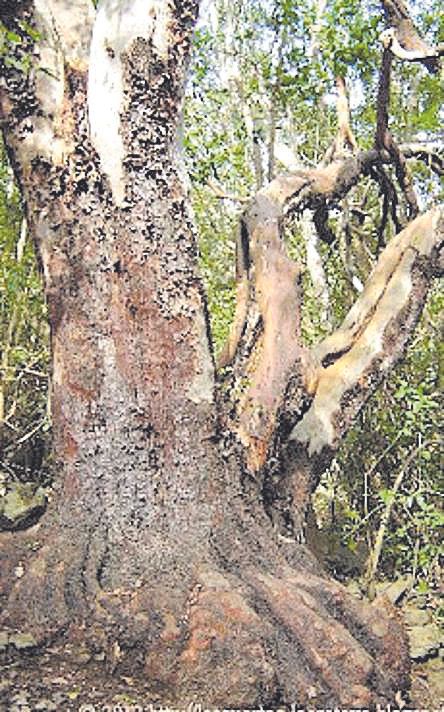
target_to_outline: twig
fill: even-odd
[[[243,203],[247,203],[252,199],[250,198],[228,193],[223,190],[221,186],[211,179],[209,179],[207,184],[217,198],[231,200],[237,202]]]
[[[31,438],[39,430],[44,424],[46,420],[46,415],[45,418],[38,423],[37,426],[16,441],[15,445],[19,445],[22,444]]]
[[[403,479],[411,464],[416,457],[419,451],[428,445],[431,441],[425,441],[417,446],[410,454],[398,474],[391,490],[391,495],[386,504],[385,509],[381,517],[380,525],[376,536],[374,546],[367,560],[365,580],[367,589],[369,589],[375,577],[378,566],[386,531],[389,523],[396,496],[402,483]]]

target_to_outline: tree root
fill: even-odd
[[[74,650],[103,651],[109,672],[138,674],[148,681],[164,704],[184,704],[193,701],[212,706],[249,708],[253,705],[296,704],[301,705],[365,707],[393,702],[396,692],[407,685],[408,657],[406,642],[394,612],[380,601],[369,605],[352,597],[341,585],[305,569],[297,571],[284,562],[281,555],[279,565],[216,565],[212,562],[190,564],[190,579],[169,574],[110,591],[102,589],[97,580],[93,587],[83,571],[83,580],[72,578],[80,563],[64,561],[53,552],[61,549],[44,545],[26,564],[24,576],[15,580],[2,620],[2,628],[31,632],[37,645],[44,645],[59,636]]]

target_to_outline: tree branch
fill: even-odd
[[[406,159],[414,158],[426,162],[429,167],[432,170],[440,176],[444,175],[444,157],[442,145],[436,143],[430,145],[419,143],[403,143],[398,146],[400,150]]]
[[[358,146],[355,137],[351,128],[350,111],[347,90],[345,81],[343,77],[339,76],[336,79],[337,96],[336,107],[338,126],[338,130],[337,135],[332,145],[327,151],[323,162],[327,163],[336,158],[340,158],[348,150],[353,153],[357,151]]]
[[[353,322],[352,335],[348,331],[348,320],[344,327],[309,354],[299,343],[299,316],[303,297],[297,280],[300,270],[288,257],[282,238],[284,221],[287,216],[300,213],[307,208],[314,211],[345,196],[362,176],[393,162],[393,153],[383,148],[360,152],[316,169],[297,171],[290,175],[279,176],[257,194],[242,217],[238,243],[237,296],[236,315],[218,366],[230,366],[227,378],[231,381],[232,391],[243,394],[238,400],[235,420],[241,423],[235,426],[246,448],[249,467],[255,472],[261,468],[274,439],[277,420],[290,422],[315,391],[317,379],[316,364],[319,359],[325,367],[350,348],[356,335],[354,329],[359,322]],[[384,254],[396,266],[399,257],[397,244],[400,238],[396,237]],[[351,314],[359,315],[367,299],[367,288]],[[375,294],[376,284],[385,285],[384,278],[372,277],[370,294]],[[390,261],[376,268],[375,274],[386,273]],[[291,380],[293,397],[288,399],[288,385]],[[245,389],[246,377],[250,384]],[[299,398],[299,406],[294,405]]]
[[[307,353],[300,343],[300,315],[302,295],[299,282],[300,268],[288,257],[282,237],[284,219],[287,215],[302,212],[306,207],[314,210],[326,200],[336,200],[346,194],[358,180],[381,157],[378,151],[368,151],[336,161],[320,168],[278,177],[258,193],[242,217],[238,243],[238,298],[235,317],[227,344],[218,365],[231,365],[232,390],[238,391],[246,373],[251,382],[238,403],[239,433],[248,453],[248,463],[251,470],[256,471],[263,465],[275,430],[276,420],[290,378],[298,394],[312,390],[313,368]]]
[[[61,165],[72,150],[70,110],[66,95],[69,87],[69,75],[87,70],[91,32],[95,14],[94,8],[90,0],[34,0],[33,4],[14,2],[0,6],[0,20],[11,30],[20,37],[21,41],[8,48],[8,56],[13,57],[14,63],[2,67],[2,77],[0,96],[0,118],[3,131],[10,136],[21,137],[14,142],[14,149],[22,171],[31,171],[33,159],[42,158],[54,165]],[[26,62],[32,59],[32,69],[26,70]],[[28,32],[27,27],[32,28],[32,33]]]
[[[380,36],[381,41],[385,47],[389,48],[392,54],[403,61],[420,62],[428,65],[433,68],[431,72],[436,72],[435,65],[436,59],[444,54],[444,48],[440,45],[434,48],[430,47],[423,42],[423,45],[409,50],[402,46],[399,42],[395,28],[391,27],[382,32]]]
[[[302,366],[311,369],[305,371],[306,395],[302,392],[296,366],[289,374],[287,387],[276,418],[278,426],[268,467],[264,472],[264,494],[270,516],[281,531],[300,536],[305,512],[311,494],[362,406],[388,372],[402,356],[409,338],[422,311],[432,277],[439,272],[444,249],[444,209],[437,207],[412,221],[404,230],[393,238],[382,254],[366,286],[339,329],[323,341],[308,354],[303,354]]]
[[[424,64],[430,72],[435,73],[439,71],[440,65],[439,57],[444,53],[443,47],[434,48],[429,45],[421,38],[416,29],[406,6],[402,0],[382,0],[386,21],[389,27],[381,34],[381,40],[386,48],[403,61],[418,61]]]
[[[398,181],[407,201],[409,217],[414,218],[418,212],[418,203],[406,163],[405,158],[396,143],[388,127],[390,94],[391,69],[392,65],[392,55],[388,48],[384,48],[379,80],[377,103],[377,123],[375,141],[376,148],[381,151],[386,149],[392,157]],[[393,215],[395,226],[399,223],[396,211],[396,191],[392,189],[395,194],[391,201]],[[381,167],[377,172],[386,185],[388,178]],[[384,195],[387,194],[383,185]],[[385,226],[385,219],[381,222]]]
[[[444,213],[442,208],[437,207],[418,217],[400,233],[394,237],[381,255],[364,291],[350,311],[342,326],[314,349],[314,354],[321,364],[318,384],[313,402],[304,417],[293,429],[290,439],[307,448],[309,457],[320,454],[324,450],[334,450],[359,410],[385,374],[401,356],[413,327],[419,317],[428,289],[430,278],[438,267],[440,250],[442,253],[444,234]]]

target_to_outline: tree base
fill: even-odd
[[[103,653],[108,672],[141,677],[164,704],[184,706],[193,700],[211,707],[249,708],[256,706],[296,705],[315,707],[335,706],[367,708],[393,703],[397,692],[408,687],[409,660],[407,642],[395,612],[387,601],[379,599],[370,605],[355,598],[342,586],[313,571],[313,559],[302,545],[291,545],[292,558],[275,551],[277,562],[259,566],[246,561],[242,569],[232,563],[225,566],[210,560],[189,565],[190,578],[169,576],[112,590],[102,589],[96,579],[93,591],[87,572],[83,571],[83,592],[76,590],[76,582],[68,575],[71,569],[56,559],[57,546],[44,546],[37,552],[29,552],[29,535],[27,549],[25,536],[21,540],[21,555],[11,536],[6,538],[4,550],[9,550],[3,583],[16,579],[9,591],[1,628],[33,634],[36,647],[63,640],[71,650],[89,653]],[[24,576],[13,575],[18,566],[25,569]]]

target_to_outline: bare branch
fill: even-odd
[[[407,202],[409,217],[414,218],[418,212],[418,203],[409,172],[406,163],[405,158],[396,143],[388,127],[389,111],[391,71],[392,63],[392,53],[385,47],[383,54],[379,80],[377,103],[377,123],[375,141],[375,145],[378,150],[387,150],[392,157],[398,181]],[[396,190],[390,190],[393,217],[395,226],[398,227],[398,219],[396,211]],[[376,172],[383,185],[384,195],[388,196],[385,191],[388,179],[382,168]],[[387,197],[383,198],[385,203],[384,212],[386,216],[388,211]],[[383,219],[382,224],[385,229],[385,220]]]
[[[353,153],[357,151],[358,146],[355,137],[351,128],[350,111],[345,79],[339,75],[336,79],[337,97],[336,108],[338,124],[338,130],[336,138],[331,147],[327,151],[323,163],[327,163],[334,159],[339,159],[347,150]]]
[[[265,222],[270,230],[280,231],[282,221],[286,215],[302,213],[305,208],[313,210],[315,215],[315,224],[319,231],[318,220],[325,220],[326,210],[326,201],[340,199],[356,184],[361,176],[369,172],[372,167],[381,162],[391,162],[391,157],[385,152],[381,153],[375,150],[361,152],[317,169],[301,170],[289,175],[282,175],[277,177],[257,194],[242,218],[237,245],[237,268],[238,298],[236,314],[229,338],[220,361],[220,366],[227,366],[235,359],[241,339],[251,343],[251,331],[257,331],[257,318],[250,319],[250,332],[246,328],[247,316],[255,302],[254,291],[248,286],[251,278],[254,283],[255,273],[254,253],[259,260],[261,242],[257,243],[256,251],[250,251],[250,244],[255,223]],[[251,355],[251,348],[241,354],[235,370],[244,365],[244,360]],[[330,233],[329,241],[335,237]],[[268,244],[265,239],[264,246]]]
[[[389,149],[391,142],[391,137],[388,126],[389,114],[388,109],[390,98],[390,85],[391,77],[392,55],[388,49],[384,49],[382,58],[382,62],[379,77],[377,103],[377,124],[376,129],[375,144],[378,149]]]

